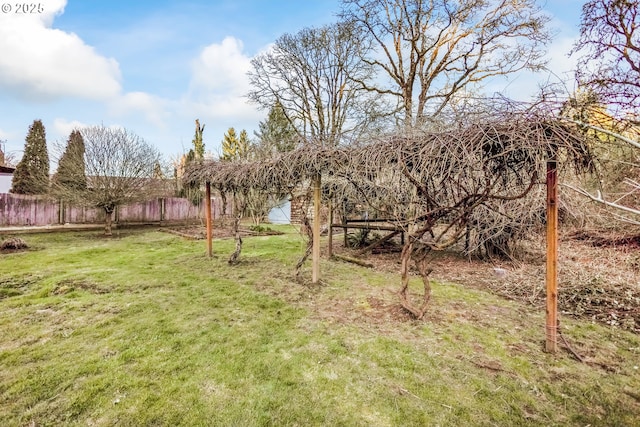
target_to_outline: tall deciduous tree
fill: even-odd
[[[156,165],[162,162],[162,157],[159,151],[134,133],[121,128],[111,128],[103,126],[94,126],[81,129],[85,147],[84,158],[89,185],[83,190],[72,188],[59,187],[58,194],[63,198],[73,203],[104,209],[105,215],[105,235],[112,235],[112,216],[117,206],[156,198],[165,193],[168,189],[163,180],[155,179]],[[73,166],[82,167],[79,158],[75,157],[78,163]]]
[[[571,53],[582,53],[577,70],[577,77],[580,83],[588,87],[599,95],[600,102],[609,103],[618,103],[624,106],[638,107],[640,96],[640,2],[636,0],[590,0],[583,6],[580,30],[580,38]]]
[[[26,139],[23,157],[16,167],[13,177],[11,192],[19,194],[47,194],[49,187],[49,158],[47,149],[45,128],[41,120],[34,120],[29,129]]]
[[[85,190],[87,186],[87,181],[85,171],[85,162],[84,158],[85,150],[84,141],[82,135],[79,130],[73,130],[69,136],[65,150],[58,162],[57,172],[54,176],[53,181],[53,191],[55,192],[61,186],[65,191],[77,189],[78,190]]]
[[[6,153],[6,140],[0,140],[0,166],[15,167],[16,165],[16,158],[15,153]]]
[[[348,135],[361,131],[367,127],[367,119],[376,115],[367,113],[378,104],[351,79],[366,80],[369,76],[368,66],[358,59],[367,48],[349,23],[339,23],[319,28],[306,28],[296,34],[286,34],[277,39],[271,50],[255,57],[252,61],[253,70],[249,73],[252,89],[248,95],[249,99],[266,109],[279,105],[284,116],[302,138],[313,140],[317,143],[329,146],[335,146]]]
[[[604,148],[598,155],[599,165],[603,165],[601,189],[595,195],[583,188],[575,189],[591,199],[615,209],[614,216],[639,225],[640,212],[637,195],[640,194],[640,184],[636,179],[639,167],[638,156],[638,127],[639,121],[637,110],[640,105],[640,0],[589,0],[583,5],[579,39],[571,53],[580,55],[576,75],[580,84],[595,95],[594,101],[607,106],[609,112],[619,119],[610,123],[593,123],[590,117],[579,117],[578,121],[601,141],[608,141],[595,148]],[[607,183],[620,184],[608,187]],[[632,214],[633,219],[627,218],[627,214]],[[610,192],[617,187],[618,191]],[[612,165],[611,160],[618,163]]]
[[[487,78],[499,75],[507,75],[523,69],[538,70],[543,64],[543,46],[550,38],[544,27],[547,20],[532,0],[344,0],[341,17],[353,24],[376,48],[365,52],[361,59],[375,70],[377,78],[372,81],[352,76],[365,89],[391,98],[396,102],[405,126],[410,127],[422,124],[428,116],[438,115],[459,95],[469,91],[471,85],[478,85]]]

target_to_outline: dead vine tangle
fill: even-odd
[[[507,242],[540,213],[527,196],[539,190],[545,164],[549,158],[556,158],[564,165],[571,165],[578,169],[590,168],[591,158],[584,136],[574,125],[534,114],[508,114],[459,128],[429,132],[416,131],[382,137],[366,144],[331,148],[310,144],[268,160],[256,162],[230,162],[212,161],[194,165],[185,172],[184,181],[208,182],[216,189],[229,193],[250,189],[273,194],[290,194],[294,188],[304,186],[316,174],[322,175],[325,200],[356,200],[377,216],[387,218],[408,234],[401,257],[401,283],[400,298],[403,306],[417,318],[424,316],[430,296],[428,257],[430,251],[447,249],[464,238],[468,241],[466,250],[483,249],[488,253],[506,250]],[[409,294],[409,265],[412,258],[423,281],[424,293],[420,303],[416,305]]]

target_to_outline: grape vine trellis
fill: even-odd
[[[311,143],[272,159],[255,162],[227,162],[211,161],[194,165],[184,174],[187,181],[209,182],[211,186],[228,194],[239,194],[251,190],[268,193],[285,194],[299,186],[323,180],[323,201],[348,199],[356,201],[404,230],[407,236],[401,255],[401,284],[399,294],[402,306],[417,318],[425,316],[431,293],[429,278],[429,253],[450,247],[463,239],[468,239],[470,230],[475,230],[476,244],[490,248],[520,229],[525,216],[532,214],[531,206],[521,203],[532,191],[539,191],[544,181],[544,167],[549,159],[557,160],[561,166],[570,165],[581,171],[591,166],[591,158],[585,136],[572,124],[533,113],[497,114],[490,121],[476,122],[460,128],[426,132],[415,131],[383,137],[365,144],[331,148]],[[423,283],[423,296],[414,296],[409,293],[410,262],[415,264]],[[318,244],[318,234],[311,238]]]

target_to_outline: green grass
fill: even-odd
[[[396,305],[397,276],[338,262],[322,261],[323,286],[314,288],[296,283],[293,268],[304,246],[297,234],[246,238],[240,265],[228,266],[226,260],[233,247],[233,240],[214,241],[214,259],[205,258],[205,243],[154,231],[128,231],[108,240],[94,232],[45,234],[24,236],[32,250],[0,256],[0,426],[50,425],[135,426],[148,425],[295,426],[552,425],[639,425],[640,417],[640,339],[636,335],[582,321],[564,320],[564,334],[589,363],[578,363],[566,351],[553,355],[542,352],[545,313],[452,283],[435,283],[432,306],[425,322],[408,321]]]

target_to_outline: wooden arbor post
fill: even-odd
[[[318,284],[320,279],[320,216],[321,194],[321,175],[319,174],[313,178],[313,198],[314,202],[313,217],[313,226],[312,231],[313,235],[312,248],[312,284]]]
[[[546,343],[545,348],[547,352],[554,353],[557,351],[557,330],[558,326],[557,303],[557,287],[558,235],[558,200],[557,177],[557,164],[556,160],[549,160],[547,163],[546,180],[547,192],[547,201],[546,216],[547,220],[546,241],[547,248],[546,265]]]
[[[328,204],[328,247],[327,256],[330,260],[333,256],[333,201],[330,197]]]
[[[213,255],[212,248],[212,217],[211,194],[211,186],[208,180],[205,185],[205,208],[206,224],[207,246],[207,254],[210,259]]]

